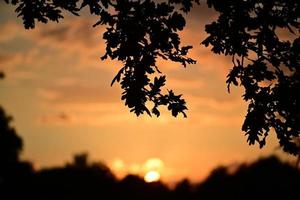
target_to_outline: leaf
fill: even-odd
[[[156,115],[158,118],[160,116],[160,112],[157,108],[157,106],[154,106],[152,110],[152,113]]]
[[[113,79],[111,83],[111,85],[112,87],[115,81],[120,82],[120,79],[123,72],[125,68],[124,66],[123,68],[121,68],[117,74]]]

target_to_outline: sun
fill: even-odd
[[[160,180],[160,173],[157,171],[154,170],[147,172],[144,177],[144,180],[149,183],[152,182],[156,182]]]

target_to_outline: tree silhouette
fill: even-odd
[[[262,147],[264,146],[269,132],[274,129],[280,144],[284,151],[294,154],[299,154],[299,148],[294,141],[300,136],[300,108],[299,103],[300,75],[299,71],[300,63],[300,39],[299,35],[300,27],[300,2],[296,0],[285,1],[281,0],[270,1],[264,0],[229,0],[225,1],[207,0],[207,5],[215,10],[219,15],[218,19],[207,25],[205,29],[209,36],[201,43],[206,46],[211,46],[213,53],[232,56],[233,66],[227,77],[228,91],[231,85],[242,86],[245,90],[243,98],[248,104],[248,111],[242,129],[247,134],[247,140],[250,145],[257,143]],[[93,26],[104,25],[108,28],[102,37],[106,42],[106,52],[102,59],[118,59],[124,64],[111,83],[119,82],[123,90],[122,99],[132,112],[138,115],[145,113],[160,116],[159,106],[167,106],[174,117],[181,113],[186,117],[186,101],[179,95],[175,95],[172,89],[163,94],[162,88],[165,84],[166,78],[159,70],[156,64],[156,59],[161,58],[181,63],[184,67],[188,64],[194,64],[195,60],[188,57],[188,51],[192,46],[181,46],[178,31],[183,30],[185,23],[184,13],[188,13],[194,5],[199,4],[200,0],[168,0],[164,1],[144,0],[139,1],[133,0],[46,0],[42,1],[20,0],[5,0],[6,2],[17,6],[16,11],[23,20],[25,28],[34,28],[36,20],[45,23],[49,21],[58,21],[63,18],[63,11],[67,11],[75,15],[79,15],[79,11],[85,7],[89,7],[91,14],[99,17],[99,21]],[[285,40],[280,37],[279,30],[284,30],[294,35],[289,40]],[[148,102],[153,102],[150,110]]]
[[[254,1],[229,1],[223,2],[215,0],[208,0],[208,5],[220,13],[219,18],[214,22],[206,26],[206,31],[210,36],[202,42],[206,46],[211,45],[213,53],[223,54],[232,56],[233,66],[227,77],[228,91],[231,84],[244,86],[245,92],[243,96],[245,101],[249,102],[247,115],[241,130],[246,132],[249,144],[259,143],[260,147],[264,146],[271,127],[276,133],[283,150],[293,154],[299,154],[299,147],[295,144],[294,139],[300,136],[300,117],[299,94],[297,94],[300,88],[300,39],[299,35],[300,27],[300,2],[296,0],[286,1],[281,0],[271,1],[258,0]],[[284,40],[277,34],[279,29],[284,29],[295,35],[295,40]]]
[[[0,106],[0,176],[3,171],[8,165],[13,164],[17,162],[19,162],[19,157],[20,153],[22,150],[23,146],[23,142],[21,138],[17,135],[16,131],[10,124],[13,118],[12,117],[7,115],[1,105]],[[0,79],[4,79],[4,73],[0,71]]]
[[[32,187],[36,189],[29,197],[31,199],[72,199],[76,200],[83,199],[95,199],[100,198],[107,199],[111,199],[115,196],[116,186],[116,179],[114,175],[107,166],[102,163],[88,163],[88,154],[78,154],[74,156],[74,160],[72,164],[67,164],[62,167],[55,167],[41,170],[35,173]]]
[[[23,142],[21,138],[17,134],[14,128],[10,124],[12,118],[5,113],[4,109],[0,105],[0,195],[0,199],[15,199],[14,197],[25,193],[29,188],[28,180],[31,176],[33,172],[33,168],[31,162],[25,162],[20,160],[20,154],[23,147]]]
[[[245,199],[249,200],[257,198],[262,199],[284,198],[285,199],[293,198],[297,195],[298,179],[300,175],[300,171],[293,167],[288,163],[284,163],[274,156],[271,156],[266,158],[262,158],[250,164],[243,164],[237,167],[236,171],[230,172],[230,167],[219,167],[212,171],[206,180],[199,184],[196,190],[196,199]]]
[[[12,121],[12,117],[8,116],[5,112],[3,108],[0,105],[0,163],[1,161],[0,167],[1,167],[8,164],[15,163],[19,161],[19,156],[22,149],[23,145],[22,139],[18,136],[14,128],[10,126],[10,122]]]

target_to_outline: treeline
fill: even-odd
[[[294,167],[289,164],[281,162],[277,157],[273,156],[266,158],[260,159],[250,165],[244,164],[240,165],[233,173],[230,168],[224,167],[219,167],[212,171],[210,175],[203,182],[196,184],[192,184],[186,179],[178,183],[174,189],[171,189],[161,182],[147,183],[140,177],[133,175],[129,175],[119,181],[106,165],[99,163],[87,163],[85,155],[76,155],[73,163],[60,167],[35,171],[29,163],[20,162],[8,170],[8,172],[1,171],[0,194],[0,200],[20,199],[43,200],[72,200],[113,199],[144,200],[185,200],[208,199],[264,199],[279,198],[286,199],[299,196],[300,181],[300,172]]]
[[[60,167],[56,167],[48,169],[35,170],[30,162],[25,162],[18,159],[23,146],[22,140],[16,133],[15,129],[9,125],[11,118],[7,116],[0,106],[0,200],[28,200],[92,200],[96,199],[145,200],[166,200],[239,199],[287,199],[291,198],[295,199],[299,199],[300,177],[300,171],[290,164],[282,162],[275,156],[260,159],[250,164],[241,164],[234,170],[229,167],[219,167],[212,171],[210,175],[202,182],[197,184],[191,184],[188,180],[184,180],[178,183],[175,188],[171,189],[161,182],[147,183],[139,176],[129,175],[119,181],[108,167],[102,163],[97,163],[89,162],[86,154],[79,154],[75,156],[72,162]]]

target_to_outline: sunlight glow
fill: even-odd
[[[163,161],[158,158],[152,158],[148,160],[147,161],[144,165],[145,171],[162,171],[163,167],[164,169],[164,165]]]
[[[159,172],[155,171],[149,171],[149,173],[148,171],[144,177],[144,180],[149,183],[152,182],[154,182],[159,181],[160,177],[160,176]]]
[[[115,171],[120,171],[124,169],[125,165],[122,159],[118,158],[114,160],[112,164],[112,169],[117,170]]]

